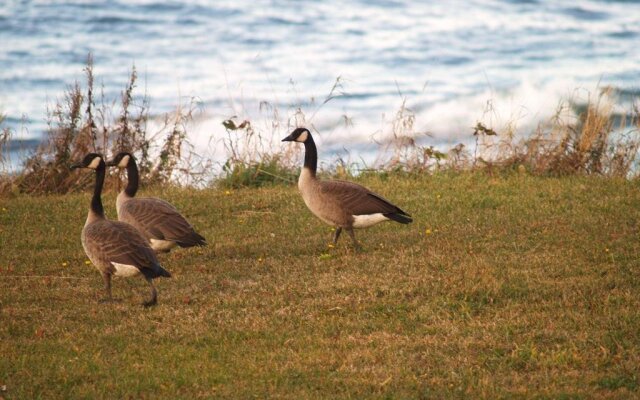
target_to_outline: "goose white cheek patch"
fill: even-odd
[[[127,167],[127,166],[129,162],[130,157],[127,155],[121,159],[121,160],[118,165],[118,167],[123,168]]]
[[[300,134],[296,140],[298,142],[305,142],[308,138],[308,133],[306,131],[301,134]]]
[[[97,168],[101,160],[101,158],[99,157],[95,157],[92,161],[88,166],[88,168],[94,169],[98,169]]]

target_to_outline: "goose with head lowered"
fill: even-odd
[[[156,305],[157,301],[157,291],[152,280],[158,277],[171,277],[171,274],[160,265],[155,253],[149,245],[146,239],[132,226],[123,222],[108,220],[105,216],[101,197],[101,193],[105,179],[106,167],[103,157],[95,153],[90,153],[84,157],[82,161],[72,165],[70,169],[81,168],[95,169],[96,177],[94,191],[86,221],[81,234],[81,241],[86,254],[94,265],[99,270],[103,277],[107,296],[106,301],[112,301],[111,288],[111,282],[112,276],[122,276],[126,277],[142,275],[150,285],[151,291],[151,298],[143,303],[146,306]]]
[[[202,246],[206,245],[206,239],[195,231],[191,224],[180,213],[172,204],[157,198],[135,198],[139,183],[139,174],[135,158],[130,152],[120,152],[106,165],[126,168],[128,182],[123,191],[118,194],[116,202],[116,207],[119,220],[130,224],[140,231],[149,241],[152,248],[158,252],[168,252],[175,246],[185,247]]]
[[[288,136],[282,140],[303,143],[305,147],[304,165],[299,176],[298,187],[305,203],[312,213],[326,223],[335,226],[335,231],[333,242],[335,246],[343,228],[349,234],[356,249],[360,251],[361,247],[355,237],[354,228],[366,228],[381,222],[390,220],[405,224],[411,223],[412,219],[410,215],[381,196],[358,184],[339,180],[321,180],[316,177],[317,163],[317,149],[310,131],[305,128],[297,128]]]

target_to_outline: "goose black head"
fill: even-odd
[[[311,139],[311,134],[309,130],[305,128],[297,128],[288,136],[281,141],[293,141],[297,142],[304,143]]]
[[[82,168],[87,168],[95,170],[99,168],[101,164],[104,168],[104,161],[102,155],[95,153],[89,153],[84,157],[82,161],[75,163],[70,166],[71,169]]]
[[[126,168],[130,162],[135,160],[133,155],[131,153],[127,152],[120,152],[111,160],[106,163],[107,166],[116,166],[119,168]]]

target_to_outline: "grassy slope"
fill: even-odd
[[[138,305],[148,291],[142,279],[115,279],[114,294],[122,303],[98,304],[102,281],[93,267],[88,266],[79,239],[89,195],[0,200],[0,384],[8,388],[0,396],[6,399],[45,398],[266,397],[300,398],[371,397],[509,397],[521,395],[629,398],[640,394],[640,190],[635,182],[579,178],[550,179],[521,176],[494,179],[481,174],[414,178],[368,178],[364,182],[413,214],[416,222],[409,226],[387,223],[358,233],[366,252],[354,254],[346,234],[335,249],[327,249],[331,229],[310,215],[294,187],[235,191],[229,194],[216,190],[194,191],[175,189],[151,192],[175,203],[212,243],[202,250],[179,250],[160,258],[175,277],[158,281],[160,305],[148,310]],[[114,216],[114,194],[106,195],[107,213]]]

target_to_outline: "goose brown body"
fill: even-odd
[[[125,222],[133,226],[147,239],[154,250],[160,252],[167,252],[177,245],[183,247],[202,246],[206,245],[206,239],[195,231],[193,227],[175,207],[166,201],[156,198],[136,198],[135,195],[138,189],[138,171],[135,159],[130,153],[123,152],[118,154],[108,165],[127,169],[128,186],[117,196],[116,207],[119,221]]]
[[[299,179],[298,186],[305,203],[312,213],[325,222],[336,227],[347,228],[365,228],[392,218],[388,215],[395,214],[407,216],[408,214],[381,196],[358,184],[351,182],[338,180],[324,181],[313,177],[307,168],[303,168]]]
[[[171,277],[170,273],[161,266],[154,252],[144,237],[132,226],[123,222],[108,220],[105,215],[101,200],[101,192],[104,181],[106,166],[100,155],[92,153],[86,156],[81,163],[75,164],[71,168],[87,168],[96,170],[96,182],[89,212],[81,234],[81,241],[86,254],[103,277],[107,299],[111,301],[111,276],[123,276],[127,277],[141,275],[147,280],[151,289],[151,298],[143,304],[149,306],[157,303],[157,291],[151,280],[158,277]]]
[[[129,276],[142,275],[154,278],[164,275],[153,250],[135,228],[126,223],[104,219],[99,219],[86,225],[82,231],[81,238],[82,244],[86,254],[100,272],[118,276]]]
[[[381,222],[391,220],[405,224],[412,222],[410,215],[381,196],[358,184],[352,182],[337,180],[321,180],[316,177],[317,161],[317,150],[310,132],[304,128],[298,128],[282,141],[296,141],[305,144],[305,158],[298,182],[298,187],[305,203],[311,212],[324,222],[337,228],[333,241],[336,243],[342,230],[345,229],[351,237],[356,248],[360,247],[355,239],[354,228],[365,228]]]

